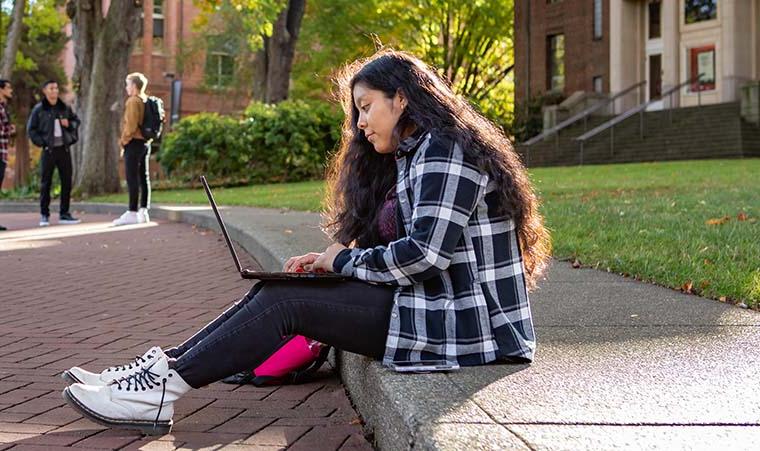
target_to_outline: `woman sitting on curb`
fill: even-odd
[[[341,146],[329,173],[329,196],[325,227],[336,242],[323,252],[289,258],[283,270],[332,271],[354,278],[350,281],[270,281],[257,283],[248,294],[184,343],[165,352],[156,346],[128,365],[110,368],[98,374],[74,367],[63,374],[72,384],[63,391],[65,400],[88,419],[113,427],[139,429],[148,434],[163,434],[171,430],[174,402],[192,388],[199,388],[246,369],[255,368],[276,351],[287,335],[303,335],[340,349],[391,362],[445,360],[462,365],[479,365],[498,361],[531,362],[536,347],[528,294],[548,262],[549,241],[527,173],[506,137],[462,99],[456,96],[436,72],[409,54],[385,50],[348,66],[339,79],[345,114]]]

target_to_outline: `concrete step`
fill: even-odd
[[[644,127],[644,139],[641,138],[640,116],[633,116],[615,126],[613,130],[607,130],[583,143],[583,164],[613,162],[618,160],[635,161],[742,156],[754,152],[760,155],[760,130],[747,130],[739,116],[739,107],[737,103],[729,103],[676,109],[671,112],[665,111],[646,112],[643,117]],[[564,130],[558,139],[550,137],[545,141],[535,144],[528,149],[517,146],[528,166],[580,164],[581,160],[581,145],[574,138],[584,133],[583,124],[578,124]],[[614,150],[609,149],[614,134]]]

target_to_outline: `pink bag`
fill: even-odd
[[[327,359],[330,347],[314,340],[301,336],[292,336],[287,341],[259,366],[251,371],[241,373],[225,378],[223,382],[239,384],[249,383],[258,386],[301,383],[320,368]]]

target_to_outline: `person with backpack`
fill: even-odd
[[[33,109],[30,114],[27,125],[27,133],[29,138],[34,144],[42,149],[40,160],[41,181],[40,186],[40,201],[41,215],[39,226],[44,227],[49,226],[49,215],[50,193],[54,170],[58,169],[61,186],[59,217],[58,224],[77,224],[82,222],[69,213],[73,171],[70,146],[77,142],[80,120],[70,107],[60,100],[58,83],[53,80],[48,80],[42,85],[43,98]]]
[[[150,148],[152,140],[159,137],[162,118],[158,110],[160,99],[146,96],[147,78],[141,73],[136,72],[129,74],[126,78],[126,91],[128,96],[122,121],[122,129],[120,139],[120,143],[123,148],[123,155],[129,198],[128,210],[112,222],[116,226],[150,222],[149,211],[151,190],[149,172]]]
[[[67,404],[87,418],[114,428],[137,429],[149,435],[170,432],[175,402],[192,388],[199,388],[244,370],[260,367],[295,335],[380,360],[388,367],[403,361],[419,362],[444,361],[463,366],[482,365],[495,362],[530,363],[537,347],[527,289],[534,286],[548,263],[551,245],[528,174],[507,136],[463,98],[455,94],[438,72],[407,53],[383,50],[371,57],[348,65],[337,79],[345,114],[340,147],[332,159],[327,182],[328,199],[324,227],[335,242],[322,252],[288,258],[283,271],[326,271],[346,275],[347,281],[270,280],[257,283],[247,295],[181,345],[163,351],[156,346],[129,364],[94,373],[75,367],[63,374],[72,384],[62,391]]]

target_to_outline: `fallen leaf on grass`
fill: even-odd
[[[687,281],[687,282],[683,284],[681,288],[684,293],[691,294],[692,292],[693,285],[692,281]]]
[[[572,267],[576,269],[580,268],[581,266],[581,262],[577,259],[575,259],[572,263]]]
[[[718,301],[725,302],[727,301],[727,297],[725,296],[720,296]]]
[[[710,284],[710,282],[706,280],[701,280],[699,286],[700,290],[703,290],[707,288]]]
[[[748,215],[746,213],[742,212],[740,212],[737,216],[737,220],[740,221],[745,221],[748,219]]]
[[[720,225],[725,223],[729,221],[731,217],[727,216],[725,216],[721,218],[713,218],[709,219],[706,221],[706,225]]]

